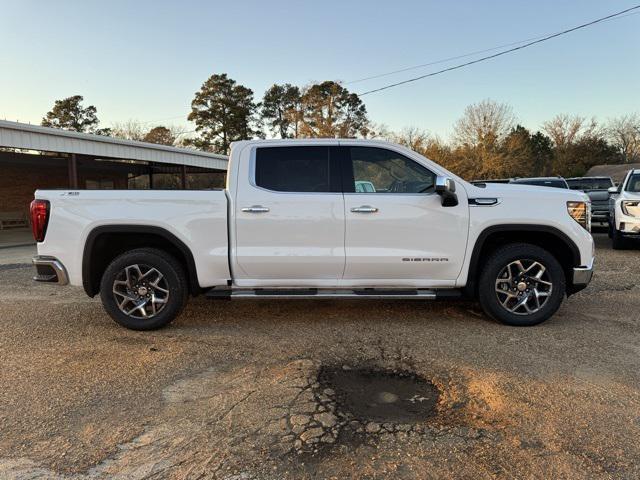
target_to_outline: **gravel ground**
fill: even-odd
[[[4,248],[0,246],[0,267],[7,264],[18,265],[31,265],[31,259],[36,253],[36,246],[19,246],[21,247]]]
[[[612,251],[606,236],[597,235],[597,274],[589,288],[568,300],[552,320],[533,328],[509,328],[488,320],[474,303],[378,301],[209,301],[199,298],[192,301],[182,316],[167,329],[149,333],[128,331],[116,325],[103,312],[97,299],[87,299],[81,290],[31,283],[31,270],[18,263],[0,272],[0,478],[102,479],[183,478],[267,479],[310,478],[640,478],[640,250]],[[381,372],[382,377],[397,372],[436,388],[431,413],[416,420],[370,421],[347,409],[338,387],[333,389],[320,372],[341,372]],[[393,393],[381,392],[381,401],[394,401]]]

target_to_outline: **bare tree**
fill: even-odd
[[[548,121],[544,122],[542,130],[551,138],[557,148],[562,148],[576,143],[582,138],[600,136],[601,132],[599,126],[593,117],[589,122],[583,117],[575,115],[559,114]]]
[[[500,103],[494,101],[490,99],[486,99],[476,104],[470,105],[465,109],[463,116],[456,123],[454,129],[454,137],[456,142],[460,145],[478,146],[498,143],[510,132],[515,123],[516,119],[512,109],[508,104]]]
[[[609,121],[606,131],[610,143],[616,147],[622,155],[625,163],[631,163],[640,161],[640,114],[634,113],[615,118]]]
[[[392,131],[386,124],[380,123],[374,123],[370,122],[368,126],[366,134],[363,135],[364,138],[375,139],[379,139],[389,141],[396,141],[397,133]]]
[[[139,121],[134,119],[130,119],[127,121],[114,123],[110,130],[110,136],[127,140],[142,141],[147,133],[145,126]]]
[[[172,135],[175,139],[173,145],[176,146],[185,147],[184,142],[187,138],[192,129],[185,126],[167,125],[166,128],[168,128]]]
[[[405,146],[415,151],[420,152],[425,151],[431,140],[430,134],[426,131],[414,126],[404,127],[400,132],[393,135],[390,139],[394,142]]]

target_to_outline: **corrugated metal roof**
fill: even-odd
[[[0,120],[0,147],[5,147],[89,155],[100,158],[109,158],[139,160],[162,163],[179,164],[221,170],[227,170],[228,157],[200,151],[128,140],[51,128],[14,122]]]

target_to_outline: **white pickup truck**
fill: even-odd
[[[632,240],[640,240],[640,169],[631,169],[628,173],[618,187],[613,187],[609,188],[610,199],[609,202],[609,235],[612,239],[612,245],[614,249],[622,249],[627,248]]]
[[[463,295],[478,299],[486,314],[509,325],[534,325],[551,317],[565,297],[587,286],[592,276],[594,245],[589,230],[590,206],[585,194],[562,189],[496,184],[471,185],[428,159],[402,146],[376,140],[244,140],[233,144],[228,166],[226,189],[217,191],[176,191],[38,190],[31,207],[33,229],[38,245],[35,280],[82,286],[90,297],[99,293],[105,309],[115,321],[131,329],[148,330],[165,326],[179,314],[190,295],[204,294],[213,298],[359,298],[430,299]]]

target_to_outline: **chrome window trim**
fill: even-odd
[[[343,192],[308,192],[278,191],[265,188],[256,184],[255,176],[256,170],[256,153],[258,148],[266,148],[283,147],[283,145],[274,145],[273,147],[257,146],[252,147],[249,160],[249,182],[250,186],[258,190],[275,194],[318,195],[356,195],[360,196],[365,195],[384,195],[407,196],[418,196],[423,197],[436,195],[436,191],[421,193],[406,193],[396,192],[390,193],[386,192],[382,193],[374,192]],[[417,164],[431,173],[436,177],[438,176],[435,172],[421,163],[401,153],[394,150],[386,149],[377,146],[372,148],[378,148],[389,151],[402,156],[408,160]],[[336,143],[326,145],[327,148],[344,146]],[[297,145],[297,147],[312,146],[317,145]],[[344,147],[351,147],[346,145]],[[434,188],[435,190],[435,181]]]
[[[415,193],[397,192],[387,193],[389,192],[380,192],[382,193],[374,192],[342,192],[346,196],[352,196],[375,195],[381,198],[385,198],[385,196],[413,196],[422,197],[431,196],[436,194],[436,192]]]

